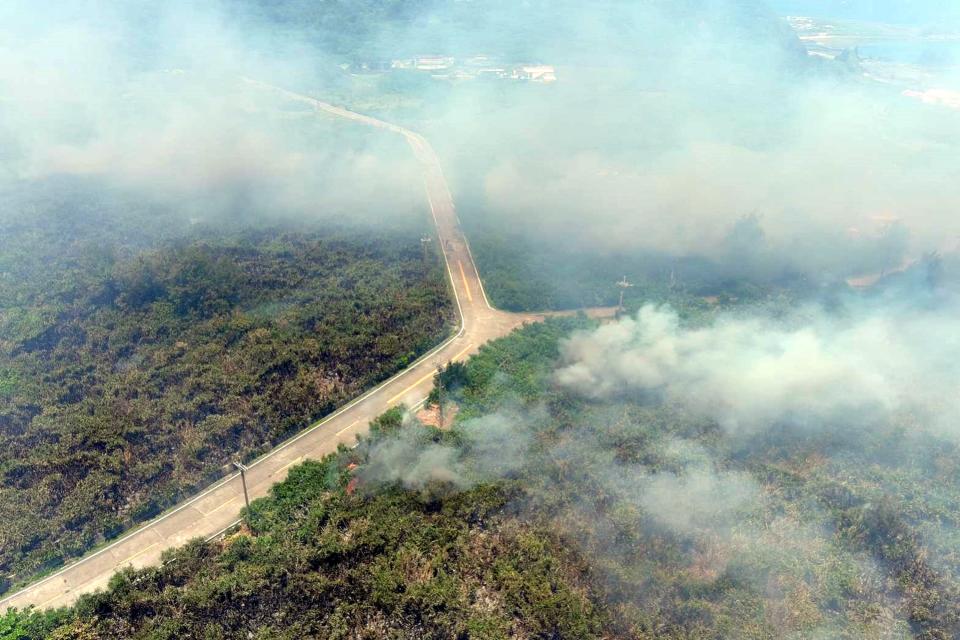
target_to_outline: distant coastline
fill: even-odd
[[[960,64],[960,39],[943,39],[915,38],[913,39],[881,41],[871,41],[856,47],[861,57],[879,59],[890,62],[928,66],[948,66]]]

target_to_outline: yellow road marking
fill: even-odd
[[[270,474],[271,476],[279,474],[293,465],[303,461],[303,456],[300,456],[277,470]]]
[[[387,404],[392,405],[395,401],[399,399],[428,379],[434,376],[437,372],[431,372],[418,380],[401,392],[389,400]],[[461,351],[450,359],[452,361],[456,360],[472,348],[474,345],[471,343]]]
[[[338,437],[340,435],[352,427],[359,422],[359,418],[358,420],[355,420],[347,426],[335,433]]]
[[[435,371],[431,371],[431,372],[421,378],[412,384],[403,391],[398,394],[390,399],[387,403],[388,405],[392,405],[395,401],[404,396],[409,392],[426,380],[433,377],[436,373]]]
[[[451,361],[455,361],[457,360],[474,346],[472,342],[465,348],[457,354],[451,358]]]
[[[239,499],[239,496],[234,496],[234,497],[218,506],[212,510],[208,512],[200,512],[206,517],[225,507],[231,503]]]
[[[459,266],[463,281],[464,286],[468,297],[468,301],[472,302],[473,300],[471,289],[470,289],[462,262],[458,261]]]
[[[359,121],[368,124],[380,127],[387,127],[397,131],[406,132],[398,127],[394,129],[387,124],[372,118],[360,116],[349,111],[315,100],[307,98],[306,101],[325,111],[334,115]],[[422,153],[427,154],[429,151],[432,156],[432,150],[427,141],[418,136],[411,139],[416,149]],[[146,553],[160,543],[153,543],[135,554],[125,559],[119,564],[123,564],[129,562]],[[473,298],[471,289],[466,277],[463,264],[460,261],[459,266],[468,298],[472,302]],[[390,400],[391,405],[397,399],[435,374],[432,372],[419,380],[402,393]],[[208,516],[238,500],[239,496],[234,497],[215,508],[211,511],[203,514]],[[457,360],[474,346],[471,344],[451,359]],[[428,187],[427,195],[431,210],[435,218],[434,204]],[[61,597],[65,593],[61,593],[53,596],[45,601],[40,606]],[[281,92],[287,95],[295,98],[303,101],[303,97],[289,92]],[[336,433],[339,435],[353,426],[355,422]],[[285,466],[284,469],[303,459],[302,457]],[[428,158],[431,162],[431,166],[436,163],[435,158]],[[96,580],[100,579],[100,575],[95,579],[83,584],[90,584]],[[255,83],[257,86],[270,87],[262,83]],[[453,207],[453,202],[447,202],[448,206]],[[450,272],[451,280],[454,280],[452,272]],[[482,291],[483,286],[481,281],[479,285]],[[180,507],[173,512],[179,511],[182,507]],[[443,180],[441,172],[439,179]],[[448,271],[452,271],[447,264]],[[446,258],[446,250],[444,250],[444,255]],[[67,588],[66,593],[71,592]],[[440,170],[439,166],[434,169]],[[185,506],[190,505],[189,501]],[[200,511],[198,507],[196,511]]]
[[[54,600],[62,596],[66,595],[70,590],[57,594],[45,600],[36,606],[36,610],[42,610],[45,605]]]
[[[158,546],[159,542],[154,542],[138,552],[119,562],[116,566],[122,566],[150,550],[154,547]],[[71,591],[68,589],[49,598],[37,605],[36,609],[41,609],[50,602],[65,595]],[[76,590],[81,592],[88,585],[103,578],[99,575],[94,578],[80,585]]]
[[[156,542],[149,545],[140,551],[132,555],[124,560],[117,563],[118,566],[122,566],[136,558],[142,555],[160,543]]]

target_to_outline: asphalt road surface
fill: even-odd
[[[246,480],[251,500],[266,495],[270,486],[284,479],[290,467],[308,458],[318,459],[335,450],[340,443],[353,445],[356,435],[367,431],[369,421],[400,402],[412,407],[423,401],[431,389],[436,366],[468,357],[487,341],[503,336],[526,322],[541,320],[543,315],[506,313],[490,307],[465,238],[460,230],[454,204],[436,154],[425,138],[404,128],[268,85],[248,80],[254,87],[312,105],[316,109],[405,136],[421,168],[428,202],[455,296],[461,323],[458,333],[403,371],[250,464]],[[113,573],[126,566],[140,567],[159,563],[162,552],[197,537],[212,538],[237,523],[244,500],[239,474],[234,474],[112,543],[72,563],[57,572],[0,601],[0,611],[10,607],[54,608],[71,604],[79,595],[105,587]]]

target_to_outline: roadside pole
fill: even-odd
[[[247,509],[249,510],[250,505],[245,477],[245,473],[249,468],[245,465],[236,461],[232,463],[240,472],[240,474],[243,490],[245,502]]]

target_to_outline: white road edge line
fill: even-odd
[[[424,361],[435,355],[466,333],[462,307],[445,248],[441,245],[441,249],[457,308],[460,327],[457,333],[413,362],[410,366],[345,405],[335,412],[284,442],[251,463],[248,468],[263,462],[301,439],[405,375]],[[47,576],[0,600],[0,607],[30,590],[40,586],[70,570],[91,560],[121,544],[143,531],[156,525],[240,476],[237,471],[155,519],[142,524],[101,549],[73,561],[54,573]],[[416,149],[408,136],[419,137],[416,133],[394,125],[324,103],[318,100],[269,85],[244,78],[248,82],[311,102],[318,106],[330,107],[327,111],[348,119],[361,121],[371,126],[382,127],[404,136],[416,155]],[[425,174],[424,186],[439,239],[439,229]],[[219,532],[214,537],[229,529],[234,523]],[[435,156],[430,147],[431,155]]]

